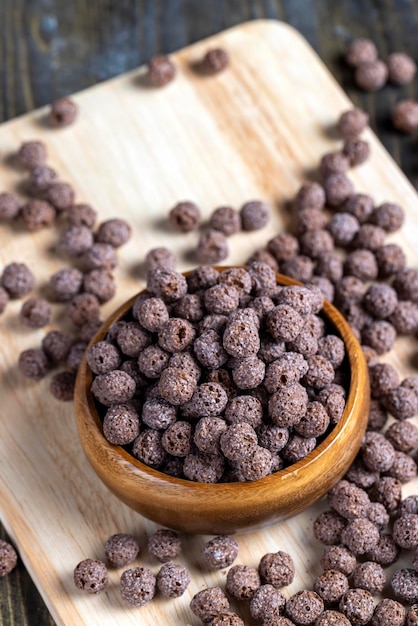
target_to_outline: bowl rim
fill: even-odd
[[[175,487],[176,491],[181,488],[193,493],[216,497],[217,490],[236,497],[238,490],[243,493],[254,489],[254,485],[273,488],[280,480],[289,480],[292,476],[296,479],[300,472],[306,472],[314,464],[337,442],[343,437],[351,418],[358,396],[364,392],[368,376],[366,362],[360,344],[342,314],[329,302],[325,299],[322,311],[326,318],[334,327],[344,342],[350,373],[350,379],[344,411],[339,421],[322,441],[307,455],[300,460],[278,471],[254,481],[232,482],[202,483],[172,476],[142,463],[122,447],[108,442],[103,434],[102,422],[96,407],[94,397],[90,390],[93,374],[87,362],[87,352],[92,345],[104,339],[111,325],[129,311],[138,296],[149,292],[144,288],[122,304],[111,314],[92,338],[87,347],[77,373],[75,396],[79,395],[89,411],[88,421],[96,430],[95,436],[100,435],[102,448],[106,451],[106,456],[117,464],[121,461],[128,463],[139,480],[143,478]],[[276,280],[278,285],[286,285],[304,286],[299,282],[276,271]],[[246,268],[241,265],[228,265],[224,266],[212,266],[219,271],[235,268]],[[186,278],[193,270],[182,273]],[[79,418],[77,415],[77,423],[80,430]]]

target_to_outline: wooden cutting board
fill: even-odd
[[[133,239],[119,252],[118,296],[104,308],[104,316],[143,286],[141,267],[147,249],[164,244],[177,251],[180,270],[192,267],[197,234],[179,235],[168,231],[165,221],[168,209],[180,199],[194,200],[206,216],[221,203],[238,207],[253,197],[269,201],[274,209],[270,225],[258,232],[233,236],[228,264],[242,263],[250,254],[287,225],[286,202],[316,166],[321,155],[340,146],[329,131],[350,102],[302,37],[286,24],[262,21],[245,24],[174,54],[179,74],[174,82],[162,90],[145,87],[141,69],[75,95],[81,114],[75,126],[53,131],[43,125],[44,109],[7,123],[0,128],[0,178],[2,191],[11,189],[22,180],[22,174],[11,167],[9,158],[24,140],[39,138],[48,144],[49,164],[76,188],[78,202],[90,202],[104,219],[118,215],[126,217],[134,227]],[[76,432],[72,405],[57,402],[48,393],[48,380],[30,384],[17,372],[16,361],[20,350],[39,345],[45,331],[28,331],[16,318],[22,302],[12,302],[0,320],[1,343],[0,418],[0,515],[57,623],[94,625],[163,624],[199,624],[188,608],[191,597],[203,587],[224,584],[225,572],[205,572],[198,553],[207,537],[184,537],[184,554],[179,560],[189,568],[193,579],[184,597],[173,601],[158,599],[139,609],[127,609],[118,598],[119,572],[111,571],[108,591],[89,598],[76,590],[71,579],[74,566],[84,557],[103,558],[103,542],[114,532],[133,532],[143,549],[138,562],[157,572],[159,565],[149,559],[144,545],[156,527],[118,502],[97,479],[83,455]],[[310,584],[320,570],[321,545],[312,537],[312,522],[325,505],[320,503],[291,520],[271,528],[239,536],[239,562],[256,566],[262,554],[280,549],[292,553],[298,574],[286,593],[290,594]],[[377,202],[387,200],[401,202],[408,215],[402,233],[389,238],[403,244],[410,266],[418,266],[418,199],[416,193],[373,134],[367,130],[364,137],[371,142],[371,161],[349,174],[359,190],[373,194]],[[32,234],[1,224],[0,229],[1,265],[14,261],[28,262],[36,274],[39,293],[51,273],[67,263],[54,252],[58,232],[54,229]],[[224,46],[231,55],[231,68],[216,77],[204,77],[194,72],[193,65],[210,46]],[[410,366],[418,347],[414,341],[400,340],[390,359],[403,373],[415,371]],[[252,624],[247,607],[237,608],[247,624]],[[418,479],[405,487],[405,495],[418,490]],[[55,306],[55,321],[62,319],[63,310]]]

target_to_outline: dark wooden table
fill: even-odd
[[[303,34],[356,104],[369,111],[372,127],[413,184],[418,188],[418,150],[416,137],[403,136],[393,131],[390,114],[397,99],[417,96],[418,77],[411,85],[401,88],[387,87],[376,94],[361,93],[353,84],[351,73],[342,61],[342,53],[348,40],[360,36],[372,37],[383,59],[392,51],[404,50],[418,60],[418,3],[408,0],[111,0],[0,0],[0,122],[50,102],[57,97],[69,94],[137,67],[156,53],[168,53],[245,21],[260,18],[280,19],[291,24]],[[21,562],[12,574],[0,581],[0,624],[6,626],[52,626],[54,622]],[[4,529],[0,528],[0,537],[7,538]]]

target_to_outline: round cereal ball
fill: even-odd
[[[342,113],[338,121],[338,129],[343,139],[354,138],[359,136],[367,126],[369,122],[369,116],[366,112],[359,108],[356,107]]]
[[[380,538],[379,531],[375,525],[372,522],[365,518],[359,518],[350,521],[341,532],[341,542],[356,556],[364,554],[369,550],[376,546]]]
[[[407,616],[406,626],[416,626],[417,623],[418,625],[418,605],[414,604],[409,608]]]
[[[234,562],[238,555],[238,551],[239,547],[237,542],[231,537],[225,535],[223,536],[217,536],[205,543],[202,549],[202,556],[205,563],[210,569],[223,569],[230,566]]]
[[[78,106],[75,101],[67,97],[63,97],[52,102],[50,109],[48,118],[51,125],[56,128],[68,126],[74,122],[78,115]]]
[[[418,397],[414,390],[408,388],[401,386],[395,388],[388,391],[387,395],[384,396],[383,403],[388,412],[396,419],[402,421],[412,417],[418,413]]]
[[[181,274],[173,270],[157,270],[148,274],[147,281],[147,289],[153,294],[167,303],[173,303],[183,297],[187,292],[187,282],[185,277]]]
[[[144,262],[145,268],[147,272],[151,272],[160,269],[165,269],[174,270],[176,266],[177,261],[174,252],[163,246],[159,246],[148,251],[145,257]]]
[[[340,480],[328,494],[328,501],[331,508],[348,520],[353,520],[359,518],[365,518],[370,504],[370,500],[366,492],[354,484],[346,480]]]
[[[103,434],[107,441],[114,445],[126,445],[133,442],[139,436],[140,424],[139,417],[134,407],[126,403],[110,405],[103,420]]]
[[[295,198],[295,205],[298,210],[302,210],[306,208],[311,209],[322,209],[325,204],[325,192],[322,186],[319,183],[310,181],[303,184],[298,191]]]
[[[254,595],[257,589],[260,587],[261,583],[259,574],[256,568],[245,565],[235,565],[228,570],[225,587],[228,594],[237,599],[242,600],[250,600]]]
[[[219,417],[210,417],[209,416],[200,418],[195,427],[193,438],[194,443],[202,453],[217,454],[220,452],[220,438],[227,428],[227,424],[225,420]]]
[[[402,604],[394,600],[387,598],[383,598],[377,605],[375,609],[371,623],[371,626],[402,626],[405,624],[406,614],[406,609]]]
[[[50,305],[44,298],[34,297],[35,298],[30,298],[23,303],[19,315],[21,322],[26,326],[33,328],[40,328],[50,323],[52,313]]]
[[[226,237],[233,235],[241,230],[241,217],[238,211],[229,206],[221,206],[212,213],[209,223],[210,228],[222,232]]]
[[[62,232],[59,241],[59,246],[63,252],[72,257],[80,256],[92,247],[93,243],[93,236],[91,230],[85,226],[81,226],[71,225]]]
[[[418,128],[418,101],[410,99],[400,101],[396,104],[392,116],[393,126],[398,130],[405,133],[414,133]]]
[[[74,372],[65,371],[61,371],[53,375],[50,382],[50,391],[52,396],[58,400],[68,402],[72,401],[74,397],[75,381],[76,377]]]
[[[378,267],[378,273],[380,278],[389,278],[405,268],[406,264],[406,256],[402,248],[397,244],[386,244],[375,251],[376,260]]]
[[[339,172],[329,174],[324,182],[324,187],[326,195],[327,204],[332,207],[338,207],[344,203],[354,192],[354,187],[352,183],[345,173]]]
[[[268,222],[270,218],[270,207],[265,203],[257,200],[253,200],[244,204],[240,210],[241,221],[243,230],[247,231],[251,231],[263,228]]]
[[[71,300],[67,308],[68,316],[72,323],[78,326],[82,326],[87,323],[100,320],[100,303],[98,299],[94,294],[86,293],[81,293],[74,296]]]
[[[346,575],[345,575],[339,570],[328,569],[326,570],[316,578],[313,584],[313,589],[322,599],[327,605],[335,604],[340,600],[342,596],[349,588],[349,583]]]
[[[399,230],[404,221],[405,215],[403,208],[399,205],[395,203],[386,202],[375,208],[370,217],[370,222],[380,227],[384,230],[389,233]]]
[[[9,192],[2,192],[0,195],[0,221],[10,221],[18,217],[21,205],[22,204],[19,198],[15,193]]]
[[[374,61],[377,59],[378,55],[377,49],[373,41],[367,38],[355,38],[348,45],[345,54],[345,59],[348,64],[353,67],[357,67],[365,63]]]
[[[217,269],[209,265],[203,265],[196,268],[189,273],[186,280],[187,280],[188,289],[189,293],[194,293],[205,290],[210,287],[216,284],[220,273]]]
[[[229,248],[226,236],[220,231],[210,229],[200,235],[196,250],[196,256],[199,263],[204,264],[209,264],[218,263],[226,259],[229,253]]]
[[[287,553],[279,550],[278,552],[265,554],[261,559],[259,563],[258,569],[261,579],[264,584],[269,584],[275,587],[283,587],[292,583],[295,575],[295,567],[292,557]]]
[[[415,549],[418,545],[418,514],[406,514],[395,520],[393,528],[393,538],[397,545],[402,548],[411,549]]]
[[[254,389],[263,383],[265,372],[265,363],[254,355],[253,355],[243,359],[240,359],[238,363],[235,362],[234,366],[232,369],[232,379],[238,389],[245,390]]]
[[[133,456],[143,463],[153,468],[159,468],[167,459],[167,453],[162,444],[162,436],[159,431],[152,429],[147,429],[141,431],[138,437],[134,441],[132,447],[132,452]]]
[[[394,84],[401,85],[406,84],[412,81],[415,75],[417,67],[413,59],[407,54],[403,52],[394,52],[388,56],[387,61],[390,82]]]
[[[367,432],[363,440],[361,451],[362,460],[366,468],[371,471],[386,472],[391,468],[395,458],[395,451],[392,445],[383,434],[376,432]]]
[[[264,624],[267,619],[271,619],[279,617],[284,613],[286,599],[283,593],[270,584],[262,584],[255,592],[250,602],[250,612],[252,617]]]
[[[35,380],[41,380],[48,372],[50,368],[50,362],[42,349],[38,349],[28,349],[20,353],[18,360],[18,367],[23,376]]]
[[[398,507],[401,501],[402,495],[401,489],[402,487],[401,482],[397,479],[390,476],[384,476],[375,481],[370,491],[370,497],[373,501],[377,501],[384,505],[389,513],[395,511]]]
[[[217,615],[212,622],[212,626],[245,626],[244,622],[236,613],[228,612],[222,612]]]
[[[223,591],[219,587],[205,588],[194,595],[190,603],[190,607],[193,613],[204,623],[210,623],[221,613],[228,610],[229,606],[229,602]]]
[[[396,291],[389,285],[382,283],[383,284],[378,283],[370,285],[363,297],[362,302],[363,305],[368,312],[376,318],[383,319],[391,315],[395,309],[398,302]]]
[[[63,182],[56,182],[49,186],[46,194],[46,198],[56,210],[58,213],[64,211],[68,210],[74,204],[75,196],[75,192],[73,188],[70,184]]]
[[[370,250],[364,249],[358,249],[348,253],[344,266],[344,274],[354,276],[363,281],[376,280],[378,273],[378,267],[375,255]]]
[[[354,78],[357,85],[364,90],[372,92],[379,90],[385,85],[388,79],[388,66],[382,61],[376,58],[376,60],[359,65],[356,69]]]
[[[308,396],[305,388],[297,382],[284,388],[281,388],[271,396],[268,405],[268,409],[269,415],[273,423],[281,427],[289,427],[299,422],[306,413],[308,402]]]
[[[149,83],[153,86],[160,88],[165,86],[174,80],[177,72],[176,67],[169,57],[163,55],[159,55],[151,58],[148,63],[148,71],[147,75]]]
[[[369,143],[365,141],[358,138],[350,138],[345,141],[343,148],[343,153],[349,161],[350,166],[353,167],[360,165],[365,162],[369,158],[370,154],[370,147]]]
[[[366,590],[362,589],[350,589],[342,597],[339,604],[339,609],[349,620],[352,624],[361,625],[367,624],[372,617],[375,607],[375,603],[372,594]]]
[[[123,567],[135,560],[139,552],[139,548],[138,544],[132,535],[122,533],[118,533],[111,536],[107,539],[104,546],[104,550],[106,558],[113,567],[118,568]]]
[[[351,622],[340,612],[335,610],[325,610],[315,623],[315,626],[350,626]]]
[[[418,302],[418,269],[401,269],[394,277],[392,285],[396,291],[400,300],[410,300],[414,302]]]
[[[132,232],[131,226],[125,220],[118,218],[114,218],[105,221],[100,224],[95,236],[95,240],[100,243],[108,244],[115,248],[119,247],[126,243],[130,239]]]
[[[356,217],[350,213],[346,212],[339,212],[334,215],[328,223],[327,227],[333,237],[335,245],[345,247],[351,243],[359,230],[360,225]]]
[[[176,598],[181,596],[186,590],[190,582],[190,576],[186,568],[178,564],[172,562],[168,562],[161,567],[157,575],[156,580],[157,588],[163,596],[171,598]]]
[[[295,339],[301,331],[304,325],[304,319],[294,308],[288,305],[283,304],[277,306],[268,313],[266,321],[268,330],[275,341],[283,341],[287,342]]]
[[[156,578],[150,570],[144,567],[137,567],[123,571],[120,581],[120,594],[124,602],[131,606],[143,606],[154,597],[156,589]]]
[[[21,207],[19,215],[20,219],[28,230],[32,232],[35,232],[48,227],[52,224],[55,218],[56,214],[54,207],[49,202],[38,199],[31,199]]]
[[[30,172],[27,184],[28,192],[34,196],[43,196],[47,191],[51,185],[58,181],[58,176],[55,170],[45,165],[37,166],[32,170]]]
[[[361,330],[361,335],[362,343],[371,347],[375,350],[378,355],[381,355],[391,350],[394,344],[396,337],[396,330],[392,324],[384,320],[380,320],[370,324]]]
[[[289,597],[286,603],[285,612],[288,617],[297,624],[302,626],[314,624],[316,620],[320,617],[324,610],[324,605],[323,601],[318,594],[313,591],[303,590]]]
[[[68,355],[73,343],[73,337],[66,332],[53,330],[48,332],[42,340],[42,349],[51,362],[57,364],[63,362]]]
[[[352,576],[352,585],[357,588],[365,589],[374,595],[381,594],[386,583],[386,576],[382,566],[380,564],[370,561],[367,561],[359,564],[355,568]]]
[[[150,537],[148,541],[148,552],[156,559],[162,563],[165,563],[172,560],[178,556],[182,549],[182,545],[181,540],[176,532],[168,529],[159,529],[152,535]]]
[[[340,543],[341,533],[346,524],[346,520],[336,511],[332,510],[326,510],[320,514],[314,522],[313,527],[313,532],[316,539],[325,545],[330,546]],[[332,570],[332,565],[327,568]]]
[[[1,277],[1,285],[7,292],[10,298],[21,298],[28,294],[35,287],[35,279],[33,274],[26,264],[13,262],[4,267],[2,276]]]
[[[196,332],[191,323],[184,319],[173,317],[170,318],[163,324],[158,333],[158,343],[161,348],[167,352],[174,353],[183,351],[191,345],[195,337]],[[132,354],[129,356],[138,356],[139,352],[136,354]],[[140,350],[144,348],[141,346]]]
[[[158,384],[158,390],[161,397],[172,405],[177,406],[185,403],[191,399],[196,388],[197,383],[195,375],[191,372],[182,368],[168,367],[162,371]]]
[[[390,441],[395,449],[402,452],[407,453],[411,451],[418,446],[418,430],[415,425],[408,421],[398,421],[391,424],[385,433],[386,438]]]
[[[117,256],[114,248],[108,244],[102,243],[95,243],[87,250],[86,250],[82,256],[82,261],[85,267],[88,271],[95,270],[109,270],[114,269],[117,265]]]
[[[68,208],[65,215],[68,223],[75,225],[82,226],[82,225],[91,228],[93,227],[96,221],[97,217],[97,212],[94,208],[87,204],[82,203],[80,204],[76,204]]]
[[[324,178],[333,173],[344,173],[348,170],[349,166],[349,161],[347,157],[340,151],[333,151],[335,152],[326,153],[321,159],[319,168],[321,176]]]
[[[170,211],[168,218],[169,222],[173,229],[185,233],[189,232],[198,228],[201,217],[201,213],[199,208],[195,203],[188,201],[178,202]]]
[[[87,352],[87,361],[90,368],[94,374],[104,374],[114,370],[118,369],[121,363],[121,356],[120,352],[116,346],[106,341],[99,341],[90,347]]]
[[[190,480],[202,483],[217,483],[221,478],[225,468],[225,460],[224,455],[196,453],[194,454],[188,454],[185,458],[183,468],[184,476]]]
[[[27,141],[22,143],[17,154],[17,158],[21,166],[27,170],[31,170],[38,166],[41,166],[45,164],[47,156],[47,151],[44,142],[32,140],[33,141]]]
[[[392,590],[396,598],[403,603],[411,605],[418,602],[418,571],[406,568],[401,568],[396,571],[391,580],[390,583]]]
[[[249,423],[242,422],[229,425],[227,428],[222,434],[220,438],[220,447],[225,457],[233,461],[239,461],[249,454],[253,453],[258,440],[256,432]]]
[[[326,547],[321,558],[321,564],[324,570],[337,570],[348,576],[353,572],[357,562],[355,557],[346,547],[339,545],[331,545]]]
[[[95,594],[105,589],[108,583],[108,575],[106,567],[102,561],[93,559],[85,559],[78,564],[74,570],[73,576],[76,587],[81,590],[91,594]]]
[[[7,575],[16,567],[18,558],[15,550],[10,543],[0,539],[0,577],[3,577]]]
[[[114,404],[123,403],[131,399],[135,393],[136,385],[134,380],[130,375],[123,371],[119,370],[115,370],[107,373],[96,376],[91,386],[91,390],[96,399],[102,404],[106,406],[110,406]]]
[[[242,478],[247,481],[252,481],[257,480],[271,473],[273,466],[273,455],[269,450],[258,445],[256,445],[250,454],[247,455],[238,461],[236,469]],[[281,469],[280,464],[278,469]]]
[[[68,301],[78,294],[81,289],[83,281],[83,275],[81,271],[76,268],[64,268],[57,271],[50,277],[48,285],[53,300],[60,302]]]

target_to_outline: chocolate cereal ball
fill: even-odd
[[[85,226],[81,226],[71,225],[61,233],[59,244],[61,250],[71,257],[75,257],[80,256],[92,247],[93,243],[93,236],[91,230]]]
[[[414,302],[418,302],[418,269],[401,269],[394,277],[393,283],[393,287],[397,292],[399,300],[410,300]]]
[[[161,567],[157,575],[156,580],[157,588],[163,596],[171,598],[176,598],[181,596],[186,590],[190,582],[190,576],[186,568],[178,564],[172,562],[168,562]]]
[[[152,599],[154,597],[156,589],[156,578],[150,570],[144,567],[138,567],[123,571],[120,581],[120,594],[124,602],[131,606],[142,606]]]
[[[351,622],[340,612],[335,610],[325,610],[315,623],[315,626],[350,626]]]
[[[261,559],[259,563],[258,570],[263,583],[272,585],[275,587],[283,587],[292,583],[295,573],[295,567],[292,557],[287,553],[279,550],[278,552],[265,554]]]
[[[337,246],[346,246],[352,242],[360,227],[358,220],[355,216],[347,212],[341,212],[335,214],[328,223],[327,227],[329,230]]]
[[[220,48],[214,48],[207,51],[203,58],[202,62],[202,66],[203,70],[209,74],[216,74],[224,70],[229,64],[229,55],[224,49]]]
[[[78,107],[74,100],[67,97],[63,97],[53,102],[50,109],[49,116],[50,124],[55,127],[64,127],[73,123],[77,117],[78,113]]]
[[[389,513],[395,511],[401,502],[402,494],[401,490],[402,486],[399,480],[390,476],[383,476],[375,482],[370,491],[370,497],[373,501],[377,501],[384,505]]]
[[[50,362],[42,349],[29,349],[20,353],[18,360],[18,367],[21,373],[27,378],[38,380],[42,379],[48,372],[50,368]]]
[[[414,133],[418,128],[418,104],[417,100],[408,99],[398,102],[395,106],[392,116],[393,125],[398,130],[405,133]]]
[[[97,213],[95,209],[89,205],[84,203],[80,203],[72,206],[67,209],[65,215],[68,223],[79,226],[87,226],[88,228],[92,228],[96,221],[97,217]]]
[[[199,454],[190,454],[185,457],[183,468],[184,476],[190,480],[203,483],[214,483],[220,480],[224,471],[225,464],[225,460],[222,455],[197,453]]]
[[[41,196],[45,194],[51,185],[58,181],[58,176],[54,169],[44,165],[42,166],[38,166],[31,170],[27,183],[28,193],[35,196]]]
[[[341,572],[337,570],[330,569],[326,570],[316,578],[313,584],[313,590],[321,597],[325,604],[329,605],[331,604],[335,604],[340,600],[342,596],[349,588],[349,583],[347,577]]]
[[[104,546],[104,550],[106,558],[111,565],[116,568],[124,567],[136,559],[139,552],[139,548],[138,544],[132,535],[122,533],[118,533],[111,536],[107,539]]]
[[[102,404],[109,407],[113,404],[123,403],[131,399],[134,395],[136,386],[133,378],[128,374],[120,370],[114,370],[107,373],[96,376],[91,387],[92,392],[96,399]]]
[[[108,583],[108,576],[106,566],[102,561],[93,559],[85,559],[78,564],[74,570],[73,576],[76,587],[81,590],[91,594],[95,594],[105,589]]]
[[[288,617],[297,624],[302,626],[307,625],[312,625],[321,615],[324,609],[324,605],[323,601],[318,594],[313,591],[306,590],[302,590],[291,596],[288,599],[286,603],[285,612]]]
[[[262,584],[255,592],[250,603],[250,612],[252,617],[264,624],[267,619],[271,619],[279,617],[284,613],[284,610],[286,601],[285,597],[281,591],[270,584]]]
[[[320,514],[314,522],[313,527],[313,532],[316,539],[325,545],[330,546],[340,543],[341,533],[346,524],[346,520],[335,510],[326,510]]]
[[[388,66],[382,61],[376,58],[376,60],[359,65],[356,69],[354,78],[357,85],[364,90],[372,92],[379,90],[386,84],[388,77]]]
[[[166,56],[162,55],[158,55],[150,59],[148,63],[148,79],[151,85],[158,88],[166,86],[169,83],[175,78],[176,72],[176,68],[173,62]]]
[[[158,269],[165,269],[174,270],[176,266],[176,256],[172,251],[165,247],[161,246],[150,250],[146,254],[144,262],[146,271],[150,272],[154,271]]]
[[[350,138],[345,141],[342,152],[348,159],[351,167],[354,167],[360,165],[365,162],[369,158],[370,154],[370,147],[369,143],[363,140],[356,138]]]
[[[51,185],[48,189],[46,193],[46,198],[57,211],[58,212],[66,211],[68,209],[73,205],[75,198],[75,193],[73,188],[70,184],[63,182],[58,182]]]
[[[378,55],[376,47],[373,41],[366,38],[357,38],[352,40],[347,47],[345,54],[345,60],[350,66],[357,67],[365,63],[375,61]]]
[[[109,270],[114,269],[117,265],[117,256],[114,248],[108,244],[100,243],[94,243],[88,250],[83,253],[82,260],[84,265],[87,270],[91,270],[104,269]]]
[[[34,287],[35,283],[35,279],[33,274],[26,264],[13,262],[5,266],[1,279],[1,285],[8,293],[11,298],[21,298],[28,294]]]
[[[400,246],[396,244],[387,244],[376,250],[375,254],[378,267],[378,273],[381,278],[388,278],[405,268],[406,264],[406,255]]]
[[[376,432],[367,432],[363,440],[361,450],[362,460],[366,468],[372,471],[384,472],[389,470],[394,461],[395,455],[395,451],[392,445],[383,434]]]
[[[387,62],[389,74],[389,79],[393,84],[400,85],[406,84],[412,81],[416,72],[416,65],[413,59],[407,54],[403,52],[394,52],[388,56]]]
[[[210,228],[221,232],[227,237],[233,235],[241,230],[241,217],[238,211],[229,206],[222,206],[213,211],[209,221]]]
[[[342,597],[339,604],[339,609],[349,620],[351,624],[362,625],[367,624],[372,617],[375,607],[375,603],[372,595],[367,590],[361,589],[350,589]]]
[[[119,218],[112,218],[101,223],[95,236],[96,241],[100,243],[105,243],[117,248],[123,245],[130,239],[132,232],[131,226],[129,225],[127,221]]]
[[[348,576],[353,572],[356,565],[356,558],[348,549],[343,546],[337,545],[332,545],[326,547],[321,558],[321,564],[324,570],[337,570]]]
[[[7,575],[14,569],[17,564],[18,557],[16,552],[12,545],[4,540],[0,540],[0,577],[3,577]]]
[[[167,459],[167,454],[162,444],[162,440],[161,433],[153,429],[142,430],[137,438],[133,441],[132,452],[133,456],[152,468],[159,468]]]
[[[371,347],[380,355],[381,355],[389,351],[393,346],[396,336],[396,331],[393,325],[386,321],[382,320],[383,321],[377,321],[370,324],[362,330],[361,338],[363,343]]]
[[[418,572],[414,570],[406,568],[401,568],[395,572],[390,582],[392,590],[398,600],[406,604],[414,604],[418,602]]]
[[[75,379],[76,377],[74,372],[64,371],[56,373],[52,377],[50,383],[50,391],[52,396],[56,399],[60,401],[70,402],[74,399]]]
[[[270,218],[270,208],[266,203],[256,200],[245,203],[241,208],[240,213],[243,231],[251,231],[260,229],[267,225]]]
[[[25,325],[31,328],[40,328],[50,323],[52,313],[50,305],[45,299],[37,297],[30,298],[23,303],[19,315],[21,322]]]
[[[417,623],[418,625],[418,605],[414,603],[409,609],[407,616],[406,626],[416,626]]]
[[[76,295],[78,294],[81,289],[83,281],[83,275],[81,271],[76,268],[64,268],[54,273],[50,278],[48,284],[51,295],[54,301],[62,302],[70,300]]]
[[[305,182],[299,189],[296,196],[295,201],[296,208],[299,210],[308,209],[322,209],[325,204],[325,192],[323,188],[319,183],[313,182]]]
[[[404,514],[394,522],[393,531],[393,538],[397,545],[402,548],[411,549],[415,549],[418,545],[418,514]]]
[[[232,537],[226,536],[221,536],[215,537],[204,544],[202,551],[202,556],[205,563],[210,569],[223,569],[230,566],[236,560],[238,553],[238,544]]]
[[[180,554],[182,547],[181,541],[177,533],[171,530],[165,529],[159,529],[148,539],[148,550],[150,554],[160,562],[165,563],[175,558]]]
[[[214,229],[210,229],[200,235],[196,251],[196,255],[199,263],[206,264],[217,263],[224,260],[228,256],[229,252],[227,239],[223,233]]]
[[[160,298],[167,303],[172,303],[182,298],[187,292],[187,283],[185,277],[181,274],[173,270],[157,270],[147,275],[147,289],[153,294]]]
[[[56,214],[54,207],[49,202],[38,199],[30,199],[27,203],[23,205],[19,213],[19,217],[29,231],[34,232],[50,226],[54,221]]]
[[[55,364],[64,362],[67,357],[73,342],[73,337],[67,333],[62,331],[57,331],[49,331],[42,340],[42,349],[50,361]]]
[[[366,561],[357,565],[354,570],[352,580],[352,585],[357,588],[365,589],[374,595],[381,594],[386,583],[386,576],[382,566],[380,564],[370,561]]]
[[[161,298],[151,297],[150,298],[143,300],[137,308],[137,318],[142,327],[151,332],[158,332],[169,318],[169,313],[166,305]]]
[[[21,166],[27,170],[31,170],[36,167],[42,165],[46,162],[47,154],[46,146],[43,142],[34,140],[28,141],[22,143],[17,154],[17,158]]]
[[[77,326],[82,326],[88,322],[95,321],[100,319],[100,304],[98,299],[95,295],[88,293],[82,293],[74,296],[68,306],[68,315],[71,321]]]
[[[367,519],[363,518],[359,518],[350,521],[342,531],[341,536],[341,542],[356,556],[364,554],[378,543],[380,536],[377,527]]]
[[[338,128],[343,139],[355,138],[359,136],[368,125],[369,121],[369,116],[366,112],[359,108],[356,107],[341,114],[341,115],[338,121]]]
[[[387,598],[383,598],[377,605],[375,609],[371,623],[371,626],[402,626],[405,624],[406,614],[406,609],[402,604],[394,600]]]
[[[408,421],[401,422],[395,422],[391,424],[385,433],[386,438],[390,441],[395,449],[402,452],[407,453],[409,452],[418,446],[418,430],[415,425]]]
[[[223,591],[219,587],[205,588],[194,595],[190,603],[190,607],[193,613],[204,623],[209,623],[213,621],[218,614],[228,610],[229,606],[229,602]]]
[[[21,202],[19,198],[15,193],[9,192],[2,192],[0,195],[0,221],[10,221],[17,217],[19,213],[21,205]]]
[[[386,202],[375,208],[370,217],[370,221],[374,224],[382,228],[389,233],[399,230],[404,221],[405,214],[401,206],[395,203]]]
[[[236,613],[228,612],[222,612],[217,615],[212,622],[212,626],[244,626],[244,622]]]
[[[261,583],[259,574],[256,568],[245,565],[235,565],[228,570],[225,587],[228,594],[237,599],[244,600],[250,600],[254,595]]]
[[[107,441],[114,445],[126,445],[133,442],[139,436],[140,424],[139,417],[133,406],[127,403],[115,404],[109,407],[103,419],[103,434]]]
[[[169,212],[169,224],[176,230],[185,233],[189,232],[198,228],[201,217],[201,213],[199,208],[195,203],[188,201],[183,201],[175,205]]]
[[[346,201],[348,197],[354,193],[354,188],[352,183],[346,175],[346,174],[339,172],[332,173],[325,179],[324,184],[325,193],[326,193],[327,204],[332,207],[337,207],[341,205]]]

